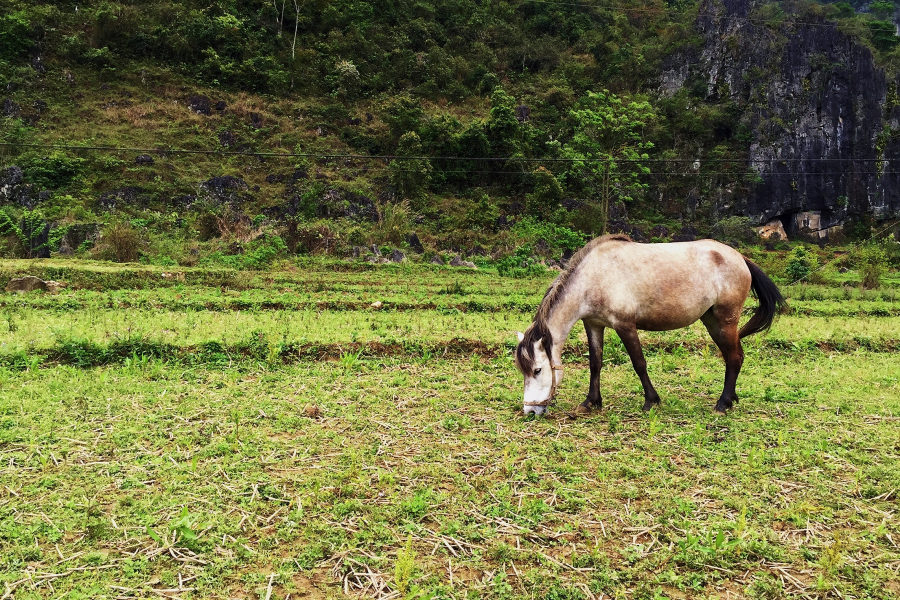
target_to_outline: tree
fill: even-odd
[[[627,102],[606,90],[598,93],[589,92],[568,115],[575,131],[572,137],[567,143],[550,142],[558,146],[559,155],[572,161],[562,177],[567,186],[584,189],[594,197],[594,204],[601,222],[601,233],[606,233],[610,201],[620,200],[631,203],[634,195],[648,187],[639,176],[650,172],[643,162],[649,158],[646,151],[653,148],[653,144],[644,139],[644,128],[658,118],[648,101],[635,101]]]
[[[893,1],[883,0],[875,0],[870,3],[869,7],[872,13],[878,18],[883,20],[887,20],[892,16],[896,9],[895,3]]]
[[[431,176],[432,167],[429,160],[422,158],[422,146],[419,136],[414,132],[410,131],[400,137],[397,152],[397,157],[412,157],[394,159],[390,166],[390,180],[401,199],[409,199],[415,207],[426,195]]]

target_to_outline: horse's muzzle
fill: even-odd
[[[540,416],[544,415],[547,411],[547,406],[531,405],[525,405],[524,408],[524,414],[527,416],[532,413],[536,416]]]

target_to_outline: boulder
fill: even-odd
[[[206,95],[193,95],[188,100],[188,106],[190,110],[198,114],[211,115],[211,101]]]
[[[401,263],[406,261],[406,257],[403,252],[396,248],[392,250],[391,257],[391,261],[395,263]]]
[[[228,148],[234,146],[238,140],[235,135],[231,130],[225,129],[219,132],[218,138],[221,146]]]
[[[679,233],[673,236],[673,241],[677,242],[694,241],[697,239],[697,230],[692,226],[688,225],[684,225]]]
[[[419,238],[415,232],[413,232],[406,236],[406,241],[409,246],[415,253],[420,254],[424,252],[424,249]]]
[[[450,266],[459,267],[465,267],[475,269],[478,267],[472,262],[462,260],[459,255],[455,255],[451,260],[449,264]]]
[[[227,103],[224,101],[219,100],[221,101],[216,102],[215,106],[215,110],[221,112],[227,109]]]
[[[657,238],[664,238],[668,237],[669,233],[669,229],[663,225],[657,225],[651,230],[650,235]]]
[[[247,199],[245,193],[249,191],[250,187],[247,182],[240,178],[226,175],[227,176],[214,177],[200,184],[200,190],[203,196],[208,200],[216,204],[239,204]]]
[[[758,236],[768,242],[788,241],[788,237],[780,219],[773,219],[757,229]]]
[[[255,129],[260,129],[263,127],[264,123],[263,119],[260,113],[253,112],[250,114],[251,120],[251,126]]]
[[[382,253],[378,246],[376,244],[372,244],[371,249],[372,252],[375,257],[382,257]]]
[[[431,259],[430,263],[433,264],[442,266],[446,265],[443,259],[440,255],[436,255]]]
[[[153,165],[155,161],[154,161],[153,157],[147,154],[139,155],[135,158],[135,163],[138,165]]]
[[[38,290],[43,291],[47,291],[51,293],[58,293],[58,291],[67,285],[63,282],[59,282],[50,280],[46,281],[34,276],[27,275],[23,277],[11,279],[4,290],[11,292],[23,293]]]
[[[98,203],[103,209],[112,210],[126,206],[133,206],[146,205],[149,201],[149,197],[145,194],[145,190],[141,188],[133,186],[128,186],[115,190],[102,193],[98,199]]]

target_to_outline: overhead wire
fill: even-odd
[[[900,157],[892,158],[752,158],[709,159],[699,158],[639,158],[635,159],[619,158],[612,159],[600,158],[551,158],[439,156],[417,155],[413,156],[282,152],[259,152],[163,148],[147,148],[104,146],[90,146],[51,144],[25,144],[2,142],[0,147],[82,151],[121,152],[130,152],[148,154],[181,154],[283,158],[312,158],[324,160],[425,160],[470,161],[516,163],[604,163],[608,162],[650,164],[711,164],[746,163],[754,164],[767,163],[851,163],[888,163],[899,160]]]

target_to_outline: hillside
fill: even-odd
[[[825,226],[848,225],[832,237],[862,235],[900,209],[894,171],[870,166],[897,153],[896,36],[887,34],[875,13],[858,14],[850,5],[724,3],[723,7],[687,2],[365,2],[338,1],[297,3],[161,2],[133,4],[108,2],[0,3],[0,56],[2,163],[0,193],[3,197],[7,255],[88,254],[102,258],[188,264],[210,262],[252,267],[287,252],[350,253],[353,247],[376,244],[429,254],[437,252],[557,257],[605,228],[630,232],[636,239],[682,239],[711,234],[738,242],[753,239],[751,226],[779,216],[792,236],[797,234],[795,215],[817,210]],[[850,112],[864,117],[846,126],[851,142],[822,149],[790,143],[793,116],[818,98],[835,129]],[[840,176],[820,189],[822,158],[843,160]],[[780,170],[771,166],[782,158],[813,160]],[[845,92],[834,95],[834,77],[860,72],[841,81]],[[792,68],[775,68],[787,55],[797,58]],[[806,129],[835,133],[807,122]]]

